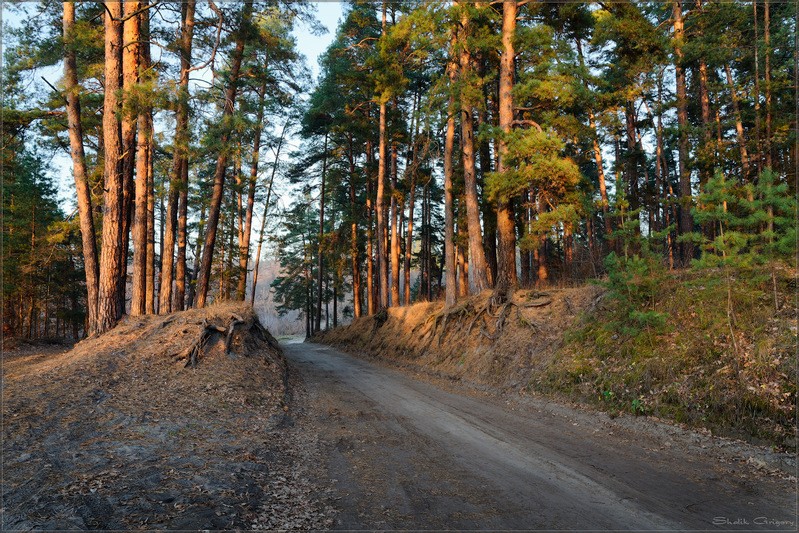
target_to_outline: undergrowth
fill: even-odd
[[[694,426],[709,427],[713,432],[788,448],[795,447],[796,354],[796,312],[791,271],[781,270],[776,296],[771,276],[762,276],[763,268],[698,268],[677,273],[668,272],[645,259],[623,260],[611,255],[608,264],[607,296],[602,307],[584,315],[578,325],[566,333],[563,345],[546,371],[534,377],[529,386],[543,393],[566,395],[569,399],[596,404],[614,415],[622,412],[663,417]]]

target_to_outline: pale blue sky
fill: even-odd
[[[340,2],[328,1],[314,3],[317,10],[317,17],[329,30],[327,34],[320,36],[314,36],[309,33],[306,28],[301,28],[297,33],[297,44],[300,51],[308,58],[308,62],[315,77],[318,73],[318,57],[325,50],[332,40],[335,35],[335,31],[342,14],[344,5]]]
[[[325,35],[313,35],[307,26],[300,24],[295,31],[299,51],[306,57],[308,65],[314,77],[318,77],[319,71],[318,58],[326,49],[334,37],[337,26],[342,14],[344,5],[340,2],[334,1],[322,1],[311,4],[315,7],[317,19],[329,30]],[[51,161],[52,170],[58,185],[58,199],[68,214],[75,207],[74,192],[74,184],[71,172],[71,162],[67,153],[56,153]],[[48,90],[39,77],[43,75],[54,83],[59,80],[61,73],[61,65],[43,69],[32,79],[32,83],[37,86],[30,88],[33,94]],[[21,18],[19,14],[8,10],[7,2],[0,0],[0,11],[3,23],[15,26],[21,24]],[[289,144],[294,144],[298,141],[292,138]]]

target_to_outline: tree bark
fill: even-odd
[[[399,212],[397,197],[398,150],[396,142],[392,143],[390,162],[391,168],[390,176],[392,193],[390,202],[391,216],[391,241],[390,246],[391,300],[390,305],[396,307],[403,305],[400,299],[400,248],[399,225]]]
[[[458,238],[457,252],[458,274],[458,297],[467,297],[470,291],[469,286],[469,261],[468,238],[468,232],[465,213],[465,202],[462,194],[458,206],[458,224],[457,228]]]
[[[516,0],[503,0],[502,40],[503,50],[500,60],[499,83],[499,125],[502,133],[498,141],[499,164],[497,171],[502,173],[510,170],[507,159],[508,147],[506,136],[510,134],[513,121],[513,103],[512,92],[514,81],[514,64],[515,54],[513,40],[515,33],[517,10]],[[497,206],[497,222],[498,244],[496,288],[501,291],[513,290],[518,284],[516,268],[516,246],[515,223],[511,198],[499,198]]]
[[[96,333],[102,333],[113,327],[121,317],[122,307],[119,300],[122,266],[122,246],[124,223],[123,199],[122,142],[119,117],[120,103],[119,93],[122,87],[122,4],[117,1],[106,1],[104,17],[105,37],[103,136],[104,146],[104,208],[101,255],[100,260],[97,324]]]
[[[122,307],[120,314],[124,314],[125,310],[130,233],[133,215],[135,189],[134,180],[137,147],[136,138],[137,114],[127,105],[123,105],[121,129],[122,133],[123,159],[123,227],[121,280],[119,286],[119,303]],[[130,100],[135,87],[139,81],[139,73],[141,34],[141,19],[139,15],[135,15],[141,8],[141,0],[126,0],[123,5],[123,47],[122,52],[123,74],[123,100]]]
[[[147,171],[147,215],[146,282],[145,310],[146,314],[155,314],[155,300],[156,296],[155,287],[155,204],[153,164],[154,160],[152,147],[152,143],[148,152]],[[152,127],[152,119],[150,119],[150,127]]]
[[[743,180],[748,179],[750,173],[749,158],[740,111],[739,98],[737,93],[729,64],[725,63],[724,68],[729,89],[730,90],[733,110],[736,127],[736,137],[739,147],[742,166]]]
[[[180,43],[181,65],[178,112],[185,114],[186,120],[181,123],[185,129],[180,136],[181,141],[180,154],[184,160],[181,166],[180,184],[178,196],[177,235],[177,256],[175,268],[175,283],[174,306],[175,310],[183,310],[185,306],[187,265],[186,266],[187,244],[187,227],[189,172],[188,155],[189,136],[188,131],[188,107],[189,89],[188,85],[192,54],[195,8],[196,0],[189,0],[182,6],[182,15],[183,21],[181,30]]]
[[[69,137],[81,233],[87,293],[87,335],[93,334],[97,328],[97,314],[99,271],[91,193],[88,180],[83,139],[77,70],[76,52],[74,43],[75,19],[75,5],[72,1],[63,3],[64,69],[64,78]]]
[[[379,160],[376,199],[376,216],[377,222],[376,227],[378,247],[377,253],[378,271],[379,310],[388,307],[389,290],[388,265],[388,254],[385,237],[387,221],[385,205],[386,183],[387,143],[386,104],[386,94],[379,94],[379,139],[378,156]],[[387,1],[383,0],[382,7],[382,39],[386,34],[386,15]]]
[[[150,152],[152,145],[152,109],[148,106],[143,106],[138,115],[138,133],[136,163],[135,198],[135,211],[133,232],[133,242],[134,248],[131,311],[131,316],[146,314],[147,274],[148,195],[149,185],[149,168]],[[149,19],[149,10],[140,14],[143,41],[139,48],[140,54],[140,66],[142,72],[150,68]]]
[[[183,212],[183,206],[179,205],[183,195],[184,183],[188,177],[188,149],[189,139],[188,126],[189,110],[188,106],[189,90],[188,86],[191,64],[192,42],[194,22],[195,2],[191,1],[182,5],[182,23],[179,43],[181,60],[174,144],[173,161],[167,207],[166,227],[164,229],[164,251],[162,259],[162,273],[160,291],[159,313],[164,314],[173,311],[173,280],[177,279],[185,294],[185,226],[183,233],[183,262],[181,266],[182,272],[174,272],[176,264],[174,252],[178,228],[179,211]],[[178,290],[175,290],[175,305],[182,297],[177,296]]]
[[[217,160],[214,176],[213,188],[208,217],[207,226],[199,275],[197,283],[197,292],[195,305],[198,309],[205,307],[208,293],[216,235],[224,189],[225,176],[228,158],[228,154],[225,148],[230,140],[230,124],[234,110],[240,72],[243,59],[245,42],[245,32],[249,27],[252,10],[252,3],[244,3],[241,21],[236,39],[236,46],[232,56],[229,85],[225,93],[225,99],[223,111],[223,128],[219,141],[220,150]]]
[[[691,212],[692,196],[690,174],[687,166],[689,154],[688,121],[685,71],[682,64],[683,60],[682,44],[684,40],[684,25],[682,15],[681,0],[676,0],[673,5],[673,18],[675,46],[675,61],[677,108],[679,136],[678,150],[679,154],[679,179],[680,201],[679,232],[683,235],[689,234],[693,229],[693,218]],[[688,264],[693,257],[693,245],[689,242],[683,242],[682,247],[682,258],[683,264]]]
[[[770,24],[770,5],[769,0],[764,0],[764,59],[765,103],[766,108],[765,129],[765,167],[771,169],[772,167],[772,148],[771,144],[772,138],[772,98],[771,75]]]
[[[372,193],[372,182],[370,174],[373,161],[373,149],[371,140],[367,140],[366,145],[367,186],[366,204],[367,212],[367,306],[367,313],[372,316],[376,311],[376,305],[374,275],[374,252],[373,248],[374,236]]]
[[[469,243],[470,268],[475,289],[478,293],[489,287],[480,221],[480,214],[476,180],[474,142],[473,111],[473,103],[468,95],[468,91],[461,91],[461,122],[463,154],[465,198],[467,212]],[[461,31],[459,38],[461,47],[459,56],[461,79],[461,83],[469,83],[471,78],[472,62],[468,41],[470,24],[470,14],[464,9],[461,19]]]
[[[348,132],[348,151],[347,151],[349,166],[349,195],[351,224],[350,247],[352,277],[353,297],[354,317],[357,318],[362,315],[362,296],[360,266],[358,247],[358,208],[356,200],[356,190],[355,177],[356,173],[353,140],[352,134]]]
[[[752,0],[753,14],[754,44],[753,48],[754,54],[754,93],[753,97],[754,103],[754,112],[755,162],[757,173],[756,180],[761,175],[763,157],[761,142],[761,122],[760,99],[760,92],[759,43],[758,18],[758,0]]]
[[[324,236],[324,225],[325,207],[326,185],[327,162],[328,152],[328,134],[325,132],[323,154],[322,171],[320,189],[320,206],[317,257],[317,293],[315,331],[317,332],[321,331],[321,311],[323,298],[324,260],[324,248],[323,244]]]

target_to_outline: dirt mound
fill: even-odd
[[[564,331],[576,320],[579,313],[593,308],[602,296],[604,290],[594,286],[546,290],[520,290],[504,301],[497,301],[490,291],[460,301],[450,309],[445,309],[442,302],[416,304],[408,307],[390,308],[373,316],[356,319],[351,325],[322,333],[315,340],[345,349],[420,367],[440,375],[462,380],[504,387],[517,387],[525,385],[532,371],[546,367],[562,340]]]
[[[4,361],[3,450],[4,464],[2,529],[131,529],[212,529],[249,528],[263,509],[265,487],[270,485],[268,465],[274,458],[268,432],[284,422],[287,366],[275,339],[261,327],[250,306],[226,304],[164,316],[129,317],[109,333],[79,343],[70,352],[7,354]]]

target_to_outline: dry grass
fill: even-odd
[[[589,286],[545,291],[525,290],[515,292],[508,302],[492,303],[490,291],[460,301],[450,309],[445,309],[442,302],[420,303],[407,307],[388,309],[386,314],[357,319],[351,325],[321,334],[317,340],[378,357],[418,366],[454,378],[502,387],[524,385],[531,373],[548,365],[562,339],[564,331],[575,321],[579,313],[595,305],[603,292],[600,288]]]
[[[260,509],[257,494],[266,483],[265,433],[282,419],[286,370],[285,361],[270,334],[257,334],[246,326],[235,330],[230,356],[225,354],[222,336],[214,335],[194,369],[175,358],[200,336],[204,322],[225,326],[234,314],[250,322],[256,317],[250,307],[228,304],[168,315],[128,318],[107,334],[83,341],[67,352],[5,354],[3,380],[4,527],[51,529],[98,528],[102,529],[157,528],[189,529],[247,527]]]

